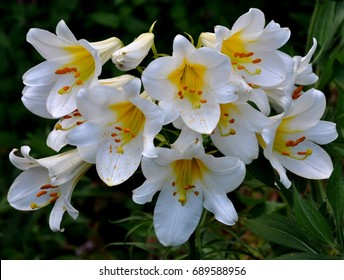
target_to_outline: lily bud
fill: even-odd
[[[141,63],[148,53],[153,43],[154,37],[154,33],[143,33],[136,39],[128,45],[120,49],[113,53],[112,57],[112,61],[120,71],[125,71],[131,70],[135,68]]]

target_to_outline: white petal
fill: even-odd
[[[57,76],[55,72],[60,65],[54,62],[46,61],[45,61],[28,70],[28,71],[24,73],[23,78],[23,83],[28,86],[48,86],[52,87],[53,83],[57,80]],[[49,95],[47,91],[46,96]]]
[[[191,104],[187,101],[183,102],[183,101],[179,103],[181,107],[181,117],[187,126],[193,130],[200,133],[206,134],[210,134],[215,128],[219,120],[220,116],[220,108],[217,102],[213,98],[207,98],[207,103],[201,105],[201,108],[195,109],[189,108]]]
[[[98,174],[103,181],[109,186],[117,185],[122,183],[128,179],[132,176],[139,166],[141,161],[143,148],[142,139],[138,134],[135,139],[134,139],[123,147],[124,153],[118,152],[115,143],[111,137],[106,138],[102,144],[98,148],[96,160],[96,167]]]
[[[237,91],[237,87],[234,87],[236,86],[229,84],[227,84],[219,88],[214,89],[214,93],[216,97],[216,102],[219,103],[228,103],[236,101],[238,98]]]
[[[238,220],[238,215],[232,203],[227,197],[225,193],[217,193],[209,191],[210,190],[205,189],[204,192],[204,200],[203,205],[206,209],[214,214],[216,219],[222,223],[230,226],[235,224]]]
[[[70,216],[75,220],[78,217],[79,211],[74,208],[68,200],[63,198],[64,197],[59,197],[55,203],[53,208],[51,211],[49,219],[49,224],[52,231],[56,232],[60,231],[61,232],[65,231],[63,230],[65,229],[60,227],[64,212],[67,211]]]
[[[217,127],[214,134],[211,134],[211,138],[217,148],[225,155],[231,156],[235,156],[239,158],[246,164],[252,163],[252,160],[258,158],[259,148],[256,136],[254,132],[249,131],[242,127],[235,129],[236,133],[235,135],[221,136],[220,132]]]
[[[227,156],[218,158],[210,155],[207,155],[201,158],[200,158],[207,169],[203,173],[204,187],[208,189],[209,191],[213,191],[222,193],[226,193],[232,191],[238,187],[242,182],[245,176],[246,170],[244,163],[236,157]]]
[[[183,61],[172,57],[161,57],[151,62],[142,73],[142,81],[146,92],[153,98],[157,100],[169,100],[175,97],[175,95],[177,92],[177,86],[168,80],[168,76],[172,73],[182,65]]]
[[[278,173],[280,178],[279,179],[282,184],[287,188],[290,188],[291,184],[291,182],[287,176],[286,171],[286,170],[283,166],[279,161],[279,158],[276,158],[280,155],[273,154],[269,160],[272,166],[277,172]]]
[[[246,34],[259,32],[264,28],[265,22],[265,17],[263,12],[258,9],[254,8],[250,8],[250,10],[246,13],[238,18],[234,24],[233,24],[231,32],[234,33],[241,31],[242,31]]]
[[[172,99],[171,101],[160,101],[159,103],[159,107],[161,107],[164,111],[164,119],[163,124],[165,125],[170,123],[176,120],[180,115],[179,110],[175,103]]]
[[[32,209],[31,204],[33,201],[39,205],[47,203],[44,196],[36,197],[36,194],[40,191],[40,187],[47,184],[50,184],[48,170],[42,167],[33,167],[21,173],[17,177],[13,182],[9,190],[7,195],[7,199],[10,205],[16,209],[24,211],[30,211],[38,209],[36,208]]]
[[[9,159],[13,165],[17,168],[22,170],[26,170],[39,165],[37,161],[29,155],[30,149],[30,147],[28,146],[22,146],[20,151],[23,156],[24,157],[18,156],[15,154],[18,150],[19,149],[14,149],[10,152],[9,157]]]
[[[48,111],[46,107],[46,103],[48,95],[51,90],[51,85],[47,85],[45,86],[25,86],[23,90],[23,95],[21,99],[25,107],[31,112],[41,117],[50,119],[54,117],[48,112]]]
[[[148,202],[151,202],[156,192],[161,190],[161,184],[159,184],[153,183],[147,180],[141,185],[141,186],[133,190],[133,195],[132,197],[134,202],[138,204],[144,204]]]
[[[181,35],[176,35],[173,42],[173,56],[182,59],[186,58],[193,53],[196,49],[185,37]]]
[[[55,118],[59,118],[69,114],[70,113],[77,109],[76,106],[76,101],[75,92],[73,92],[73,89],[70,93],[64,94],[59,94],[58,91],[60,89],[67,84],[71,84],[74,82],[67,80],[69,81],[66,80],[72,77],[70,76],[66,76],[67,79],[63,78],[58,80],[55,84],[48,96],[46,106],[49,113]]]
[[[316,143],[322,145],[327,144],[335,140],[338,136],[338,134],[336,128],[336,124],[332,122],[324,121],[319,121],[316,125],[305,131],[305,135],[308,140]]]
[[[63,20],[62,21],[61,19],[56,28],[56,32],[57,36],[58,36],[63,39],[70,42],[77,43],[77,40],[74,35]]]
[[[252,73],[253,73],[258,69],[260,69],[260,74],[250,74],[244,70],[239,71],[247,81],[247,82],[266,87],[276,86],[285,80],[286,76],[286,69],[284,64],[282,60],[278,54],[274,52],[265,52],[267,53],[260,52],[256,52],[254,56],[261,58],[261,62],[257,64],[245,64],[245,68]]]
[[[80,157],[85,161],[89,163],[94,164],[96,163],[96,157],[98,149],[98,145],[99,145],[98,143],[96,144],[85,146],[79,146],[77,147]]]
[[[298,175],[305,178],[312,179],[325,179],[329,178],[333,170],[333,165],[330,157],[322,148],[317,145],[313,143],[308,141],[304,141],[296,146],[294,150],[302,151],[306,151],[306,149],[311,149],[313,153],[306,158],[302,160],[297,160],[290,157],[281,155],[276,153],[276,156],[280,162],[285,168]]]
[[[197,196],[190,192],[187,197],[187,201],[183,207],[175,195],[173,197],[174,188],[171,186],[165,186],[161,191],[156,204],[154,212],[154,227],[158,240],[165,246],[176,246],[185,243],[196,228],[199,222],[202,212],[202,201],[201,194]]]
[[[326,104],[326,100],[325,96],[320,90],[310,89],[302,94],[294,103],[293,109],[283,121],[283,125],[290,131],[300,131],[308,129],[317,124],[322,116],[325,110]]]
[[[103,132],[103,128],[97,125],[92,123],[87,122],[76,127],[72,130],[70,131],[66,137],[67,141],[70,145],[79,146],[86,146],[96,144],[102,141],[101,136]]]
[[[167,179],[168,178],[172,176],[172,170],[169,163],[173,162],[174,158],[170,158],[170,154],[171,155],[176,152],[169,149],[163,149],[159,148],[157,149],[158,151],[159,157],[155,158],[151,158],[143,157],[141,166],[143,174],[150,182],[156,184],[161,183]]]
[[[62,49],[70,44],[70,43],[58,37],[54,34],[48,31],[40,29],[35,28],[31,28],[27,34],[27,41],[32,44],[35,48],[40,54],[41,56],[47,60],[52,60],[57,59],[68,56],[68,53]]]

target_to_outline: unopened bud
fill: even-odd
[[[137,67],[143,60],[147,55],[153,43],[154,37],[154,33],[143,33],[136,39],[131,43],[113,53],[112,57],[112,61],[116,66],[119,70],[126,71],[131,70]]]

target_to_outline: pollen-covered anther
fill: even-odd
[[[259,63],[263,60],[259,58],[255,59],[251,62],[254,64],[255,64]]]
[[[207,101],[206,99],[200,99],[200,103],[204,104],[208,102]]]
[[[292,140],[288,140],[285,142],[285,146],[288,147],[294,147],[298,145],[299,143],[303,142],[306,138],[307,137],[303,136],[299,138],[294,141]]]
[[[36,197],[40,197],[48,193],[46,192],[48,191],[42,190],[40,191],[36,194]]]
[[[303,87],[303,85],[298,86],[293,92],[292,95],[292,99],[294,100],[300,97],[302,93]]]

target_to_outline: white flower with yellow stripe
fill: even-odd
[[[288,188],[292,185],[286,173],[286,170],[305,178],[312,179],[324,179],[329,178],[333,169],[333,165],[330,156],[319,145],[328,144],[337,138],[336,123],[320,120],[324,113],[326,105],[325,95],[320,90],[310,89],[297,98],[289,110],[281,114],[270,118],[275,121],[273,125],[264,129],[258,138],[260,144],[264,150],[264,154],[279,175],[281,183]]]
[[[272,21],[265,27],[265,17],[263,12],[255,8],[251,8],[247,13],[239,17],[233,25],[231,29],[220,25],[215,26],[215,33],[201,33],[200,40],[203,45],[215,48],[220,52],[228,56],[230,59],[233,72],[237,74],[236,79],[238,84],[238,77],[240,77],[250,86],[274,86],[284,81],[286,74],[286,70],[283,61],[278,54],[276,50],[285,44],[288,40],[290,36],[290,30],[287,28],[281,28],[280,25]]]
[[[156,156],[155,148],[153,141],[157,133],[161,130],[164,119],[164,111],[146,97],[144,93],[140,95],[141,82],[137,77],[124,84],[122,90],[112,86],[99,84],[84,90],[80,90],[77,95],[77,104],[79,110],[86,122],[70,131],[66,137],[68,143],[78,147],[81,156],[87,161],[96,164],[97,171],[101,179],[109,186],[117,185],[125,181],[132,176],[140,164],[142,156],[152,157]]]
[[[46,61],[43,62],[27,71],[23,76],[23,83],[26,85],[23,91],[22,101],[27,108],[33,113],[46,118],[59,118],[72,112],[76,109],[75,100],[75,93],[81,88],[87,87],[94,81],[96,81],[102,70],[102,65],[110,59],[113,52],[122,47],[122,42],[117,38],[113,37],[102,41],[91,43],[83,39],[78,41],[62,19],[58,24],[56,30],[56,35],[48,31],[36,28],[30,29],[27,35],[27,41],[32,44],[35,48]]]
[[[159,106],[163,107],[170,117],[171,122],[180,116],[187,126],[193,130],[202,133],[208,134],[212,132],[216,126],[220,116],[220,109],[219,104],[233,101],[237,99],[236,88],[228,83],[230,71],[231,71],[229,59],[225,56],[210,48],[204,47],[197,49],[184,36],[178,35],[174,38],[173,47],[173,52],[172,56],[160,57],[151,62],[143,72],[142,77],[143,84],[147,93],[154,99],[160,101]]]
[[[147,180],[142,185],[133,191],[133,200],[140,205],[151,201],[156,192],[160,191],[155,207],[153,221],[154,219],[154,227],[157,237],[162,244],[166,246],[176,246],[186,242],[194,231],[198,224],[201,216],[203,207],[212,212],[217,220],[227,225],[234,225],[239,217],[232,203],[228,198],[226,194],[237,188],[241,183],[245,176],[245,164],[237,158],[228,156],[217,158],[211,155],[207,155],[200,140],[197,139],[190,144],[187,137],[184,139],[178,139],[178,144],[171,149],[167,148],[157,148],[158,157],[154,158],[143,157],[142,164],[142,171]],[[184,140],[185,145],[182,144]]]
[[[51,211],[49,222],[50,228],[54,231],[63,231],[60,226],[63,215],[66,210],[73,219],[76,219],[79,212],[72,206],[70,202],[73,190],[81,176],[92,166],[81,159],[76,149],[64,153],[49,157],[36,159],[29,155],[30,147],[24,145],[20,150],[22,157],[16,155],[17,149],[13,149],[10,154],[9,158],[12,164],[23,171],[13,182],[8,192],[7,199],[10,205],[16,209],[23,211],[31,211],[40,209],[50,204],[54,205]]]

